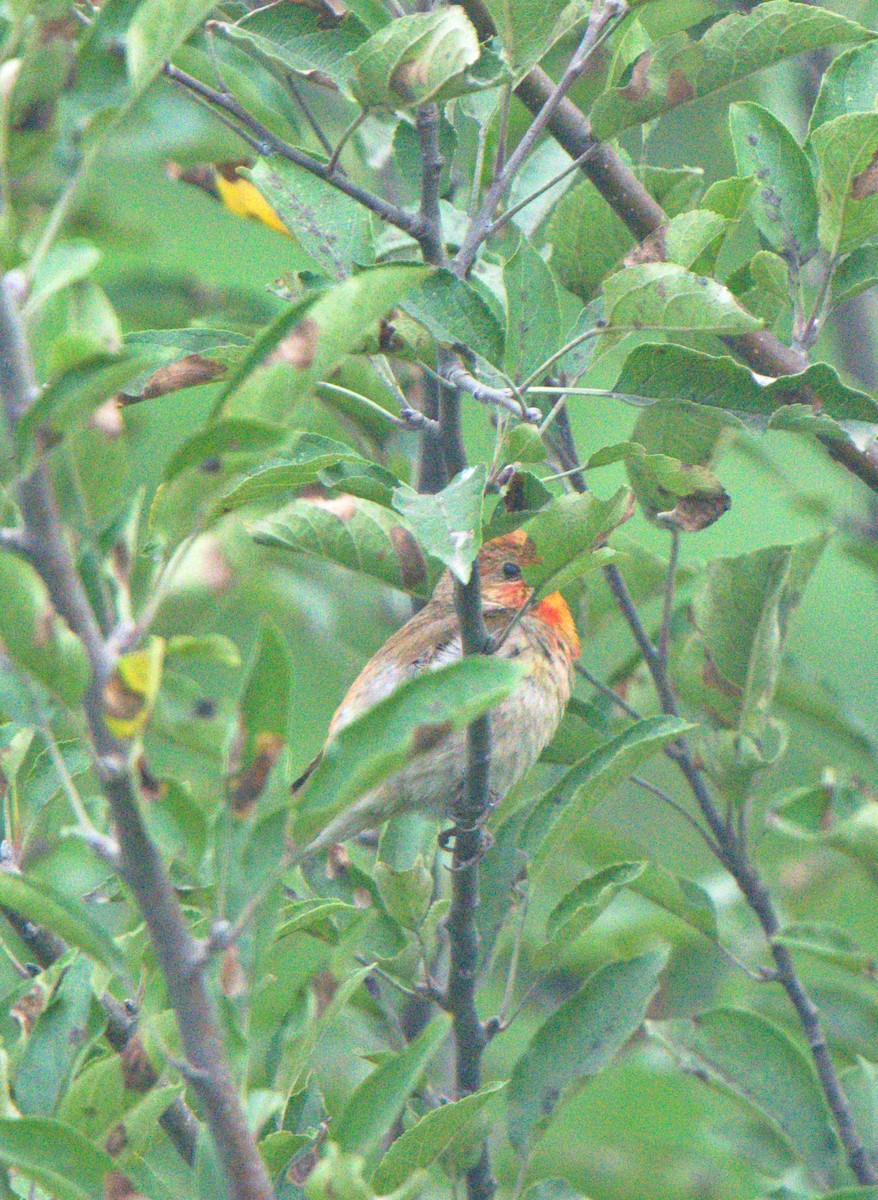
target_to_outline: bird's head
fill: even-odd
[[[524,581],[524,570],[540,562],[540,557],[533,542],[521,528],[512,532],[493,539],[484,544],[478,555],[483,605],[487,607],[515,610],[525,607],[535,590]],[[579,656],[580,648],[575,623],[565,600],[558,591],[546,597],[534,606],[531,614],[553,629],[566,645],[572,658]],[[434,593],[451,602],[453,595],[453,583],[450,575],[445,575]]]

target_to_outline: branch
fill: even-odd
[[[495,388],[484,384],[471,373],[457,357],[450,357],[441,378],[451,388],[467,392],[481,403],[498,407],[510,412],[526,423],[539,424],[542,419],[542,413],[539,408],[526,406],[522,401],[518,400],[512,388]]]
[[[445,164],[439,146],[440,111],[437,104],[429,103],[419,107],[416,114],[416,128],[421,148],[422,174],[420,216],[421,231],[418,239],[425,262],[442,266],[446,260],[439,203],[442,171]]]
[[[462,791],[452,804],[455,836],[451,870],[451,904],[447,923],[450,956],[449,977],[443,1005],[453,1016],[456,1082],[459,1096],[476,1092],[481,1085],[481,1062],[489,1037],[477,1013],[475,997],[479,960],[479,936],[475,918],[479,902],[479,860],[484,851],[482,826],[490,808],[489,779],[492,746],[490,716],[486,713],[467,728],[467,765]],[[478,563],[474,563],[468,584],[455,583],[455,600],[464,654],[486,653],[490,637],[483,621]],[[461,431],[459,392],[443,386],[440,391],[439,407],[440,433],[445,470],[449,479],[467,466]],[[490,1200],[496,1189],[486,1140],[477,1163],[466,1172],[467,1200]],[[447,352],[440,352],[440,371],[446,365]]]
[[[772,897],[748,855],[746,847],[731,824],[723,820],[685,738],[680,738],[675,744],[674,759],[687,781],[713,836],[717,855],[732,875],[763,929],[775,963],[777,979],[785,991],[797,1014],[808,1043],[827,1102],[831,1111],[851,1169],[859,1184],[866,1186],[878,1183],[878,1173],[871,1164],[855,1124],[849,1100],[843,1090],[828,1048],[818,1010],[799,978],[789,951],[775,941],[781,926]],[[640,648],[658,694],[662,710],[666,715],[679,716],[680,711],[667,674],[667,663],[646,634],[626,585],[613,563],[604,568],[605,576]]]
[[[0,912],[33,956],[35,963],[42,969],[49,967],[65,953],[67,948],[62,940],[44,928],[33,923],[14,911],[4,908]],[[161,1115],[159,1121],[181,1158],[190,1166],[194,1165],[199,1124],[197,1119],[182,1097],[177,1097]],[[106,991],[99,1000],[107,1021],[105,1035],[112,1048],[122,1055],[131,1044],[136,1032],[136,1021],[122,1004]],[[142,1052],[138,1056],[137,1071],[126,1069],[126,1085],[142,1094],[152,1089],[159,1081],[159,1076]],[[132,1056],[129,1050],[129,1064]]]
[[[66,539],[48,469],[42,462],[19,487],[19,504],[25,529],[34,546],[34,562],[57,609],[84,644],[93,676],[83,704],[98,775],[110,806],[121,854],[122,874],[145,921],[177,1019],[185,1054],[197,1073],[196,1085],[232,1200],[273,1200],[271,1183],[245,1119],[238,1091],[226,1059],[214,1010],[202,972],[197,969],[199,951],[185,921],[163,861],[143,825],[130,769],[130,745],[113,736],[104,721],[104,689],[114,667],[114,659],[103,639],[76,569],[71,549]],[[0,283],[0,394],[11,433],[38,391],[18,307],[20,297],[17,276],[5,275]]]
[[[421,229],[420,217],[384,200],[339,172],[288,143],[254,117],[231,95],[211,87],[167,62],[162,70],[168,78],[208,103],[211,107],[234,117],[243,130],[242,138],[266,157],[275,154],[284,158],[333,186],[359,203],[382,219],[418,240]]]
[[[481,209],[469,228],[454,260],[454,272],[462,277],[467,274],[476,256],[479,247],[489,234],[495,208],[526,159],[534,148],[539,137],[549,125],[566,94],[587,68],[591,56],[609,32],[612,24],[628,10],[625,0],[594,0],[583,38],[558,82],[552,88],[539,107],[534,120],[490,186]]]

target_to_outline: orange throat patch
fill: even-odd
[[[531,612],[554,631],[569,649],[572,658],[578,658],[581,651],[576,626],[569,608],[560,592],[555,592],[546,597],[535,606]]]

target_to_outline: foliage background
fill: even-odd
[[[268,286],[280,276],[315,265],[290,238],[229,213],[206,196],[168,178],[166,163],[221,162],[241,155],[240,143],[187,97],[162,82],[149,90],[117,132],[76,205],[68,231],[88,237],[102,252],[95,278],[106,289],[125,331],[183,326],[192,321],[251,332],[282,308]],[[789,752],[760,783],[759,855],[777,898],[790,920],[824,921],[840,926],[878,958],[874,879],[829,849],[794,844],[762,826],[761,811],[769,797],[818,780],[828,765],[877,787],[878,689],[875,685],[875,570],[855,555],[845,531],[827,547],[794,620],[778,710],[791,729]],[[538,1149],[532,1175],[562,1174],[575,1190],[598,1200],[759,1197],[801,1182],[779,1138],[730,1099],[680,1071],[651,1042],[642,1039],[558,1112]],[[222,539],[229,579],[208,588],[210,563],[172,591],[162,606],[155,632],[223,633],[249,662],[264,621],[282,631],[292,669],[287,771],[294,777],[321,745],[330,715],[362,664],[408,613],[404,597],[371,581],[310,559],[269,556],[238,530]],[[682,541],[683,566],[808,536],[822,529],[827,513],[842,523],[878,521],[874,500],[806,437],[781,432],[736,434],[722,454],[720,473],[733,507],[716,525]],[[487,1078],[506,1078],[518,1054],[556,1001],[599,964],[665,938],[675,946],[655,1018],[681,1017],[717,1003],[753,1006],[796,1033],[778,990],[754,985],[705,939],[627,891],[573,944],[511,1029],[488,1049]],[[704,884],[738,953],[759,956],[758,939],[741,900],[696,836],[674,814],[632,785],[624,785],[591,811],[569,855],[555,865],[543,902],[547,906],[589,870],[622,859],[650,859]],[[801,132],[815,63],[801,58],[663,117],[642,146],[639,130],[622,137],[626,151],[652,165],[702,167],[706,183],[735,173],[725,119],[731,100],[757,100]],[[197,796],[207,797],[221,785],[227,721],[245,678],[240,668],[197,663],[188,668],[189,695],[161,699],[146,742],[150,769],[162,779],[185,771]],[[211,410],[221,385],[208,385],[132,406],[124,412],[124,432],[106,445],[94,435],[93,476],[82,480],[87,505],[157,485],[172,454]],[[94,889],[108,904],[99,918],[111,928],[122,917],[106,872],[80,841],[56,837],[67,818],[44,752],[28,757],[26,782],[44,843],[27,863],[30,876],[82,897]],[[842,1064],[878,1056],[878,1004],[873,977],[853,981],[814,960],[804,965]],[[313,1069],[331,1112],[367,1073],[363,1053],[381,1047],[373,1014],[360,1015],[328,1035]],[[629,438],[637,413],[610,399],[580,396],[569,403],[571,422],[581,454]],[[843,314],[822,336],[814,356],[831,360],[860,388],[876,386],[872,341],[845,335],[853,318]],[[185,1173],[163,1137],[147,1153],[156,1173],[176,1195],[218,1195],[211,1171]],[[628,631],[616,620],[584,638],[588,667],[608,679],[631,653]],[[494,436],[483,409],[471,402],[464,411],[469,461],[490,459]],[[316,401],[305,400],[297,409],[296,424],[347,441],[350,429]],[[637,513],[624,533],[664,555],[668,537]],[[834,723],[806,711],[806,691],[839,697]],[[834,10],[875,29],[878,4],[838,3]],[[593,476],[604,497],[625,482],[624,467],[615,463]],[[607,602],[595,577],[582,599],[582,629],[589,631],[589,610]],[[398,470],[414,452],[416,434],[401,434],[391,453]],[[538,766],[526,787],[537,794],[558,774],[551,763]],[[610,358],[586,380],[594,388],[611,384],[619,367]],[[507,1145],[499,1138],[497,1169],[506,1187],[515,1175]],[[11,963],[0,963],[0,989],[8,996],[21,987]],[[875,327],[874,302],[867,293],[856,318],[868,333]],[[651,777],[673,788],[671,767],[658,762]],[[64,747],[74,773],[82,772],[81,750]],[[3,1036],[14,1047],[17,1027],[5,1018]],[[758,235],[747,224],[739,236],[756,248]]]

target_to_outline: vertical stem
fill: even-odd
[[[455,835],[451,872],[452,899],[447,923],[450,952],[449,976],[445,1000],[453,1019],[456,1083],[459,1096],[472,1093],[481,1086],[481,1062],[488,1035],[476,1009],[476,989],[479,959],[479,936],[475,917],[479,904],[479,859],[483,851],[482,825],[489,806],[489,779],[491,755],[491,717],[486,713],[467,728],[467,767],[462,792],[452,804]],[[468,584],[456,584],[455,597],[464,654],[484,653],[490,639],[482,617],[480,578],[476,562]],[[443,386],[440,391],[440,422],[443,456],[448,476],[456,474],[467,465],[461,431],[459,393]],[[467,1200],[490,1200],[496,1190],[487,1143],[483,1143],[478,1163],[466,1172]]]

